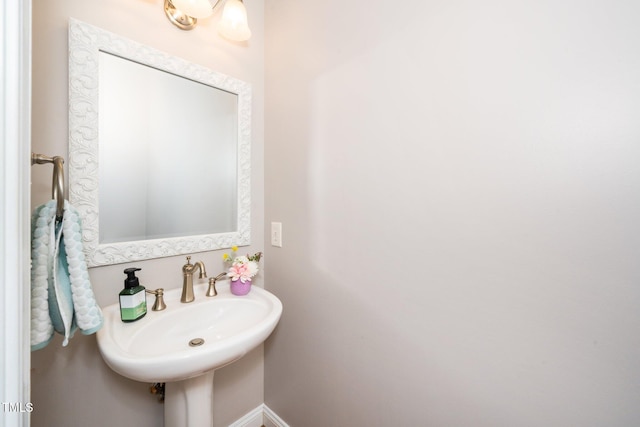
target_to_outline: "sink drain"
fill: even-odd
[[[189,346],[194,347],[200,346],[201,345],[205,343],[204,339],[200,338],[195,338],[189,341]]]

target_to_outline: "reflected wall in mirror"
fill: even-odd
[[[250,152],[251,90],[248,84],[79,21],[71,19],[69,31],[69,68],[70,78],[69,101],[69,198],[80,214],[83,224],[83,237],[88,266],[97,266],[246,245],[250,244]]]
[[[237,148],[237,95],[122,58],[105,52],[99,53],[99,244],[229,232],[236,230]]]

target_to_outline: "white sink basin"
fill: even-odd
[[[151,311],[154,295],[148,295],[148,312],[144,318],[131,323],[121,322],[118,303],[103,309],[105,324],[97,334],[99,348],[105,362],[116,372],[128,378],[143,382],[173,382],[188,379],[219,368],[235,361],[260,344],[270,335],[281,317],[282,305],[279,299],[269,292],[254,286],[246,296],[235,296],[229,292],[228,281],[217,283],[218,295],[214,297],[205,297],[205,284],[194,286],[195,301],[188,303],[180,303],[181,288],[165,292],[164,297],[167,307],[164,311]],[[190,341],[198,338],[204,340],[203,344],[193,347],[189,345]]]

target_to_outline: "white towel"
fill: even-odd
[[[64,335],[63,347],[67,345],[75,330],[79,328],[83,334],[92,334],[99,330],[103,322],[103,316],[93,294],[82,247],[80,217],[75,209],[65,200],[63,219],[61,223],[55,221],[56,201],[52,200],[35,209],[32,219],[32,257],[31,280],[32,293],[31,304],[31,351],[45,347],[50,342],[54,331]]]

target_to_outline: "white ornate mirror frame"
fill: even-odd
[[[83,241],[87,263],[91,267],[135,261],[246,245],[250,244],[250,196],[251,102],[251,88],[249,84],[165,53],[72,18],[69,27],[69,201],[79,212],[83,227]],[[230,92],[238,95],[237,210],[237,230],[223,233],[101,244],[99,240],[99,169],[98,88],[99,64],[98,55],[102,51],[182,77]]]

